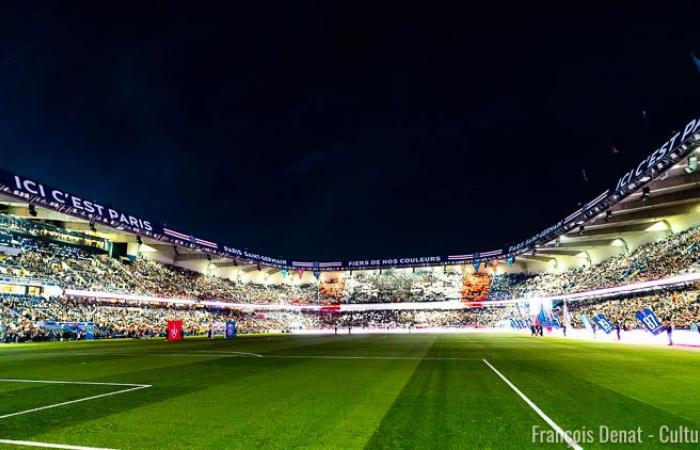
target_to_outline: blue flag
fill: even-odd
[[[613,331],[614,327],[612,323],[610,322],[608,318],[601,313],[599,313],[592,318],[596,325],[601,329],[607,334]]]
[[[530,324],[528,320],[522,319],[512,319],[510,320],[511,324],[511,328],[516,329],[525,329],[530,327]]]
[[[557,319],[554,315],[551,309],[545,310],[544,305],[541,305],[540,310],[537,316],[537,320],[540,325],[544,327],[559,327],[559,323]]]
[[[226,321],[225,331],[225,335],[226,339],[232,339],[236,337],[236,322],[234,321],[228,321],[227,323]]]
[[[592,332],[593,332],[593,330],[589,319],[587,315],[583,314],[580,317],[580,319],[587,331]]]
[[[647,329],[650,332],[654,335],[661,333],[664,329],[663,325],[656,316],[652,310],[648,308],[644,308],[643,310],[637,312],[636,316],[642,323]]]
[[[691,57],[694,64],[699,73],[700,71],[700,60],[695,54],[691,52]]]

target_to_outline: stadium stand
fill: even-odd
[[[86,244],[86,240],[75,234],[63,236],[60,228],[36,228],[26,221],[2,217],[0,231],[7,245],[20,251],[0,259],[0,272],[5,276],[56,283],[65,288],[199,300],[213,299],[252,306],[248,310],[211,308],[198,305],[172,305],[165,301],[159,305],[136,305],[115,299],[107,303],[66,296],[48,298],[38,295],[3,294],[0,339],[5,342],[112,337],[149,337],[161,335],[168,319],[182,319],[187,334],[206,334],[212,326],[219,332],[226,321],[235,319],[240,332],[288,332],[295,329],[328,329],[351,327],[380,330],[423,328],[504,327],[513,320],[528,321],[528,313],[520,304],[467,308],[456,310],[405,310],[381,309],[366,311],[325,312],[311,311],[255,311],[255,305],[371,304],[419,303],[461,299],[464,275],[441,270],[368,272],[356,274],[340,282],[337,278],[318,285],[267,285],[237,282],[145,259],[112,258]],[[700,262],[698,247],[700,233],[696,227],[639,247],[628,255],[612,256],[595,265],[557,273],[494,275],[488,299],[492,301],[548,294],[564,294],[696,271]],[[629,328],[640,328],[633,314],[644,306],[651,306],[663,320],[671,320],[676,328],[694,328],[700,317],[700,308],[695,291],[690,286],[684,290],[675,290],[634,297],[576,302],[569,305],[573,327],[581,327],[580,315],[602,312],[610,319]],[[51,240],[46,241],[46,230],[51,233]]]
[[[700,175],[683,159],[700,151],[700,136],[694,119],[666,144],[670,146],[660,157],[657,151],[603,193],[551,227],[522,242],[503,249],[451,255],[327,262],[296,261],[269,257],[204,240],[82,198],[0,169],[0,340],[8,342],[111,337],[149,337],[162,335],[167,319],[183,319],[186,334],[204,334],[234,319],[240,332],[287,332],[299,330],[333,330],[343,327],[384,330],[434,328],[527,328],[539,319],[527,306],[544,300],[553,305],[553,321],[580,329],[582,314],[588,317],[601,313],[617,324],[633,330],[641,326],[635,315],[642,307],[652,309],[660,319],[678,328],[695,329],[700,320],[697,297],[700,274],[700,211],[695,200]]]

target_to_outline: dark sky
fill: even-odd
[[[523,240],[565,216],[616,182],[617,176],[643,158],[700,111],[700,77],[691,60],[690,51],[700,54],[699,9],[677,2],[634,7],[571,4],[562,8],[497,5],[490,11],[468,2],[453,10],[430,2],[341,6],[336,2],[243,2],[144,5],[90,1],[37,3],[0,6],[0,166],[77,194],[164,223],[177,230],[273,256],[313,259],[424,255],[495,249]],[[614,163],[609,145],[621,150]]]

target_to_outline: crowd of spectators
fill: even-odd
[[[256,312],[253,305],[321,305],[383,303],[434,302],[463,298],[466,277],[458,271],[437,269],[359,271],[342,278],[307,284],[291,283],[267,284],[246,283],[141,258],[110,258],[101,248],[98,241],[73,231],[61,237],[59,227],[43,224],[35,226],[29,222],[0,215],[0,276],[49,281],[63,288],[201,300],[215,300],[250,305],[243,309],[213,309],[200,306],[137,305],[116,301],[105,304],[67,297],[49,298],[38,296],[0,294],[0,340],[20,341],[58,338],[85,333],[95,337],[116,336],[146,337],[162,334],[168,319],[175,318],[184,321],[186,333],[205,334],[214,326],[219,330],[227,320],[235,320],[240,332],[282,332],[299,329],[358,328],[381,329],[411,328],[492,327],[508,326],[509,322],[528,320],[529,312],[517,305],[451,310],[382,310],[347,312]],[[700,266],[700,230],[692,229],[639,247],[631,253],[611,257],[596,265],[557,273],[495,275],[488,288],[488,299],[495,300],[577,292],[696,271]],[[692,327],[700,320],[700,308],[693,286],[684,291],[671,291],[636,297],[569,304],[572,326],[581,327],[580,316],[603,312],[610,320],[639,328],[635,313],[643,307],[649,307],[661,318],[680,328]]]
[[[107,303],[75,298],[61,297],[49,300],[39,297],[17,296],[7,296],[1,300],[0,341],[10,342],[64,337],[64,324],[68,324],[73,332],[70,337],[75,337],[76,324],[89,325],[94,337],[150,337],[164,335],[168,320],[182,320],[185,333],[191,335],[206,335],[210,329],[221,335],[225,322],[235,321],[238,333],[282,333],[300,330],[364,329],[381,330],[435,328],[491,327],[503,325],[502,321],[514,318],[526,318],[526,312],[516,307],[506,307],[446,310],[404,311],[391,310],[343,312],[309,311],[267,311],[216,309],[193,305],[138,305],[115,300]],[[54,332],[58,326],[62,332]]]
[[[30,341],[40,339],[44,334],[39,324],[43,320],[47,318],[43,311],[41,306],[46,302],[46,298],[7,294],[2,294],[0,297],[0,342]]]
[[[405,272],[388,270],[383,272],[374,272],[356,273],[345,281],[345,290],[341,298],[341,303],[392,303],[415,302],[434,302],[460,298],[460,290],[462,286],[462,276],[456,272],[436,271],[427,271]]]
[[[700,321],[700,304],[697,291],[669,291],[665,292],[601,301],[590,301],[571,303],[569,307],[572,325],[577,328],[584,328],[581,319],[581,315],[585,315],[589,318],[601,313],[614,324],[618,324],[626,329],[644,329],[641,323],[635,316],[637,312],[645,308],[651,309],[659,320],[670,323],[676,329],[690,329]]]
[[[639,281],[650,280],[697,271],[700,267],[700,228],[694,227],[685,231],[668,237],[662,240],[642,245],[628,254],[622,254],[608,258],[593,266],[578,268],[559,273],[542,273],[534,275],[506,274],[494,277],[491,293],[491,299],[516,298],[532,296],[571,293],[601,288],[612,287]]]
[[[21,239],[14,235],[13,242],[22,251],[13,255],[0,256],[0,275],[48,279],[65,288],[147,295],[159,297],[225,301],[235,303],[268,304],[305,304],[433,302],[460,299],[464,290],[464,276],[456,271],[421,269],[414,272],[397,270],[355,272],[338,281],[306,284],[292,283],[270,283],[266,284],[246,283],[210,274],[204,274],[179,267],[141,258],[117,259],[97,253],[93,249],[47,240],[42,241],[29,239],[27,233]],[[642,245],[629,254],[622,254],[608,258],[596,265],[578,268],[559,273],[521,274],[494,275],[487,295],[490,300],[570,293],[646,280],[698,270],[700,266],[700,230],[693,228],[660,241]]]
[[[191,335],[222,334],[226,321],[236,321],[238,333],[283,333],[302,330],[332,330],[343,333],[353,330],[370,330],[381,331],[438,328],[514,328],[513,323],[519,323],[518,329],[533,322],[527,305],[486,306],[452,310],[410,310],[326,311],[265,311],[209,308],[197,305],[137,304],[116,300],[105,302],[87,301],[82,298],[59,297],[50,299],[16,295],[5,295],[0,298],[0,342],[15,342],[67,338],[80,338],[80,331],[89,331],[90,337],[128,337],[139,338],[163,336],[168,320],[182,320],[185,333]],[[700,304],[697,291],[672,290],[653,294],[601,301],[591,300],[567,304],[570,326],[582,329],[581,314],[590,318],[601,312],[612,322],[626,329],[643,329],[635,314],[643,308],[651,308],[660,320],[670,323],[677,329],[696,329],[700,320]],[[559,303],[554,309],[560,323],[567,324],[563,304]]]
[[[0,296],[0,342],[18,342],[83,337],[89,334],[91,338],[118,337],[145,338],[165,335],[168,320],[183,320],[183,331],[188,335],[205,335],[211,332],[222,334],[226,322],[235,320],[238,333],[283,333],[295,330],[316,328],[319,323],[318,315],[307,315],[296,312],[276,311],[264,312],[206,308],[195,305],[150,304],[142,305],[115,300],[106,303],[67,297],[60,297],[49,299],[19,295]]]

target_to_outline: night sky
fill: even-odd
[[[92,1],[0,6],[0,167],[167,225],[175,230],[272,256],[313,260],[427,255],[489,250],[521,241],[577,209],[577,203],[593,198],[700,112],[700,77],[690,53],[700,54],[700,8],[659,2],[649,7],[567,6],[563,9],[497,4],[490,11],[466,2],[459,9],[441,8],[434,3],[381,5],[288,2],[190,3],[186,8],[167,2],[154,7]]]

